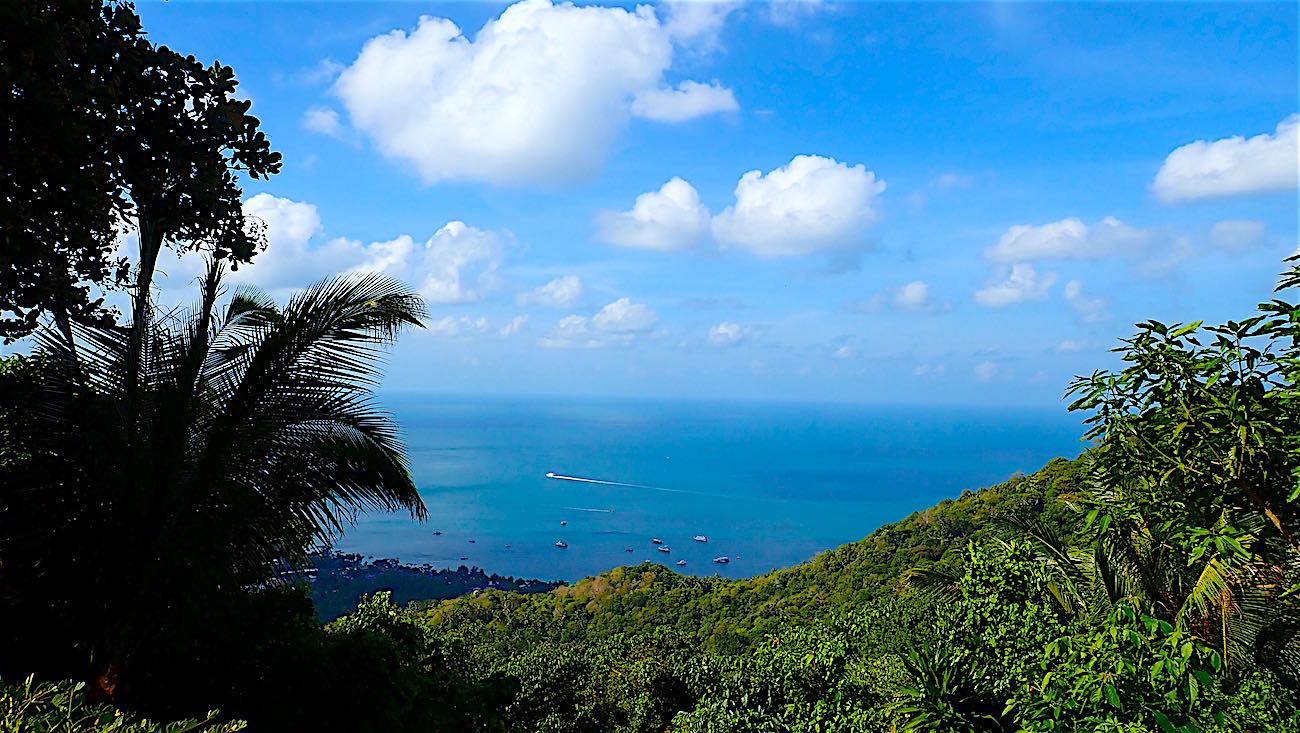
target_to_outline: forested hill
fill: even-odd
[[[862,540],[822,553],[804,564],[743,580],[683,576],[657,563],[623,567],[542,594],[530,595],[490,590],[468,597],[427,605],[423,615],[437,627],[470,632],[503,650],[522,650],[536,643],[590,640],[667,626],[688,634],[700,634],[708,651],[737,653],[790,621],[823,619],[844,608],[882,601],[900,592],[903,575],[910,569],[938,564],[958,570],[967,544],[991,533],[993,518],[1014,515],[1040,515],[1048,524],[1061,526],[1070,510],[1061,499],[1082,487],[1082,461],[1056,458],[1036,473],[961,495],[876,530]]]

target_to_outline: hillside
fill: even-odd
[[[902,575],[911,568],[935,564],[955,566],[967,543],[991,532],[991,519],[1011,514],[1038,514],[1053,525],[1062,523],[1068,510],[1060,499],[1081,487],[1082,461],[1057,458],[1034,474],[963,494],[874,531],[864,539],[826,552],[801,565],[742,580],[683,576],[657,563],[621,567],[542,594],[528,595],[492,590],[436,604],[423,604],[425,618],[436,627],[470,632],[504,650],[521,650],[540,642],[572,642],[664,627],[700,637],[710,651],[739,652],[788,621],[827,618],[837,609],[860,606],[898,594]]]

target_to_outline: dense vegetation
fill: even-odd
[[[285,571],[283,577],[290,580],[306,578],[310,592],[310,597],[319,617],[324,621],[330,621],[354,611],[363,596],[378,589],[389,591],[395,604],[404,605],[410,602],[449,599],[489,589],[527,593],[547,592],[559,586],[559,582],[517,578],[487,573],[481,568],[462,565],[455,569],[438,569],[428,565],[411,566],[389,558],[368,560],[359,555],[333,551],[316,553],[306,559],[308,567],[298,571]]]
[[[655,565],[622,568],[538,595],[488,589],[467,598],[399,607],[381,592],[322,627],[305,588],[286,583],[363,508],[399,509],[423,517],[396,428],[369,394],[381,349],[423,316],[421,301],[400,284],[369,275],[328,280],[299,292],[283,307],[251,289],[225,293],[222,273],[256,255],[261,233],[239,213],[238,174],[272,175],[279,162],[235,92],[233,72],[151,45],[128,4],[21,0],[4,5],[2,82],[19,105],[0,107],[4,114],[45,114],[39,95],[54,90],[72,142],[62,159],[29,121],[7,118],[0,162],[13,206],[0,211],[0,334],[28,338],[30,356],[0,360],[0,723],[10,731],[214,731],[247,730],[632,732],[835,731],[1224,732],[1300,731],[1300,305],[1269,300],[1248,317],[1219,326],[1144,324],[1118,348],[1124,368],[1082,377],[1068,389],[1093,441],[1083,457],[950,500],[797,567],[740,581],[683,577]],[[153,267],[165,247],[201,250],[210,265],[186,314],[160,310],[151,291]],[[124,284],[106,259],[106,222],[130,221],[138,235],[125,324],[93,294]],[[72,197],[37,195],[47,179]],[[1300,286],[1300,269],[1291,269],[1280,290]]]

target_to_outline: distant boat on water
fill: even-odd
[[[726,556],[721,556],[712,560],[716,563],[721,564],[726,564],[730,562],[730,558]]]
[[[663,544],[663,540],[657,537],[651,539],[652,544],[658,545],[662,545]]]
[[[698,542],[707,543],[709,539],[704,535],[695,535],[692,539]]]
[[[566,543],[562,541],[558,541],[555,543],[555,547],[559,548],[564,549],[568,547],[567,543]]]
[[[671,548],[666,545],[659,545],[656,549],[661,552],[667,553],[671,552]]]
[[[681,566],[685,566],[687,563],[685,559],[681,559],[676,562],[676,565]]]
[[[560,523],[561,526],[567,526],[568,523],[567,520],[561,520]]]
[[[432,534],[436,536],[444,534],[441,532],[443,531],[438,530],[435,530]]]

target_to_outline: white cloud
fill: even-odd
[[[839,360],[845,360],[850,359],[856,356],[856,352],[850,347],[845,344],[834,349],[831,353],[832,358]]]
[[[449,338],[480,333],[486,330],[488,326],[488,320],[484,317],[475,318],[463,316],[448,316],[426,323],[426,331],[432,335]]]
[[[958,188],[966,188],[970,186],[974,179],[973,175],[954,172],[946,172],[936,177],[931,183],[932,187],[942,190],[948,190]]]
[[[323,107],[311,107],[304,114],[302,124],[306,129],[340,139],[344,136],[345,129],[336,110]]]
[[[702,204],[698,193],[691,184],[675,176],[655,192],[649,192],[639,195],[630,211],[620,212],[606,212],[598,217],[598,238],[612,244],[627,247],[665,251],[687,247],[698,242],[706,236],[709,228],[709,212]]]
[[[412,284],[430,304],[463,303],[477,301],[497,286],[497,271],[504,257],[504,250],[498,235],[469,226],[460,221],[452,221],[442,227],[428,240],[420,245],[407,234],[387,242],[375,243],[363,248],[366,258],[352,268],[354,272],[371,271],[384,273]]]
[[[266,223],[267,248],[255,257],[253,262],[230,274],[230,280],[269,289],[301,288],[319,279],[341,273],[379,272],[409,283],[431,304],[464,303],[478,300],[497,286],[497,270],[505,255],[500,235],[478,229],[459,221],[449,222],[422,244],[406,234],[387,241],[366,244],[345,238],[336,238],[315,246],[311,242],[322,230],[320,216],[315,205],[262,193],[251,197],[244,205],[244,213]]]
[[[975,365],[974,372],[976,379],[982,382],[987,382],[991,381],[999,374],[1000,370],[999,366],[995,363],[991,361],[984,361]]]
[[[1152,193],[1167,203],[1279,190],[1295,189],[1300,178],[1300,115],[1293,114],[1280,122],[1272,134],[1261,134],[1248,138],[1239,135],[1213,141],[1199,140],[1179,147],[1168,155],[1151,184]]]
[[[751,336],[753,329],[748,326],[732,322],[721,322],[711,327],[708,332],[708,342],[716,346],[727,347],[738,345]]]
[[[923,363],[915,366],[912,371],[913,375],[920,378],[937,378],[945,375],[947,370],[946,365],[941,363],[933,364]]]
[[[1225,220],[1216,223],[1211,227],[1209,235],[1209,242],[1214,247],[1231,252],[1239,252],[1258,246],[1266,241],[1266,226],[1263,221],[1253,220]]]
[[[1077,353],[1085,350],[1088,348],[1087,344],[1070,339],[1066,339],[1058,343],[1055,349],[1058,353]]]
[[[917,280],[876,294],[869,299],[849,302],[845,308],[851,312],[866,313],[879,311],[889,307],[902,311],[915,312],[926,312],[936,310],[939,305],[931,298],[929,285],[925,281]]]
[[[977,303],[987,307],[998,308],[1023,302],[1043,299],[1057,279],[1056,273],[1040,273],[1030,264],[1019,263],[1012,265],[1003,279],[975,292],[974,297]]]
[[[525,293],[520,294],[518,301],[520,305],[536,305],[557,308],[567,308],[576,305],[583,292],[583,284],[581,278],[576,275],[566,275],[553,279],[545,284]]]
[[[710,85],[688,80],[682,82],[675,88],[656,89],[639,92],[632,101],[631,112],[635,116],[660,122],[681,122],[713,114],[737,111],[739,106],[731,89],[723,86],[715,79]]]
[[[895,306],[903,310],[917,311],[926,309],[932,305],[930,298],[928,284],[919,280],[905,284],[894,291],[892,299]]]
[[[1085,321],[1092,322],[1102,321],[1109,317],[1108,310],[1108,303],[1104,298],[1087,296],[1084,292],[1082,282],[1076,279],[1068,282],[1063,289],[1063,294],[1066,301]]]
[[[498,331],[499,335],[505,338],[511,337],[519,332],[529,319],[529,315],[517,315],[501,327]]]
[[[631,101],[638,95],[662,88],[674,54],[674,38],[707,37],[712,23],[722,23],[717,13],[703,13],[697,18],[661,24],[652,7],[622,8],[522,0],[487,22],[471,40],[450,20],[424,15],[413,31],[396,30],[370,39],[354,62],[340,76],[332,89],[347,110],[353,127],[371,139],[385,156],[411,164],[427,182],[451,179],[483,181],[498,184],[552,184],[589,178],[598,172],[612,144],[631,114]],[[703,99],[699,91],[685,92],[693,103]]]
[[[550,334],[540,339],[539,343],[545,348],[597,348],[608,344],[608,340],[593,331],[589,318],[577,315],[570,315],[561,318]]]
[[[589,318],[574,314],[560,319],[554,329],[538,342],[545,348],[599,348],[607,346],[625,346],[631,344],[637,336],[651,331],[658,322],[658,315],[646,305],[634,302],[627,298],[621,298],[603,307],[595,316]]]
[[[761,257],[797,256],[821,250],[862,244],[865,227],[876,218],[875,198],[885,189],[885,184],[862,165],[849,166],[829,158],[800,154],[787,165],[764,174],[755,169],[744,174],[735,188],[735,203],[713,219],[713,234],[722,245],[746,249]]]
[[[667,11],[666,31],[675,42],[692,45],[704,51],[712,50],[716,45],[718,36],[729,14],[739,7],[741,3],[718,0],[670,0],[663,4]]]
[[[617,334],[639,333],[651,330],[658,322],[658,315],[647,305],[633,302],[628,298],[624,297],[606,305],[592,319],[593,326],[603,332]]]
[[[1095,259],[1117,254],[1130,255],[1144,253],[1156,239],[1155,233],[1133,227],[1109,215],[1090,228],[1078,218],[1069,218],[1039,226],[1019,225],[1010,227],[993,247],[986,250],[984,254],[987,259],[999,262],[1028,262],[1049,259]]]

